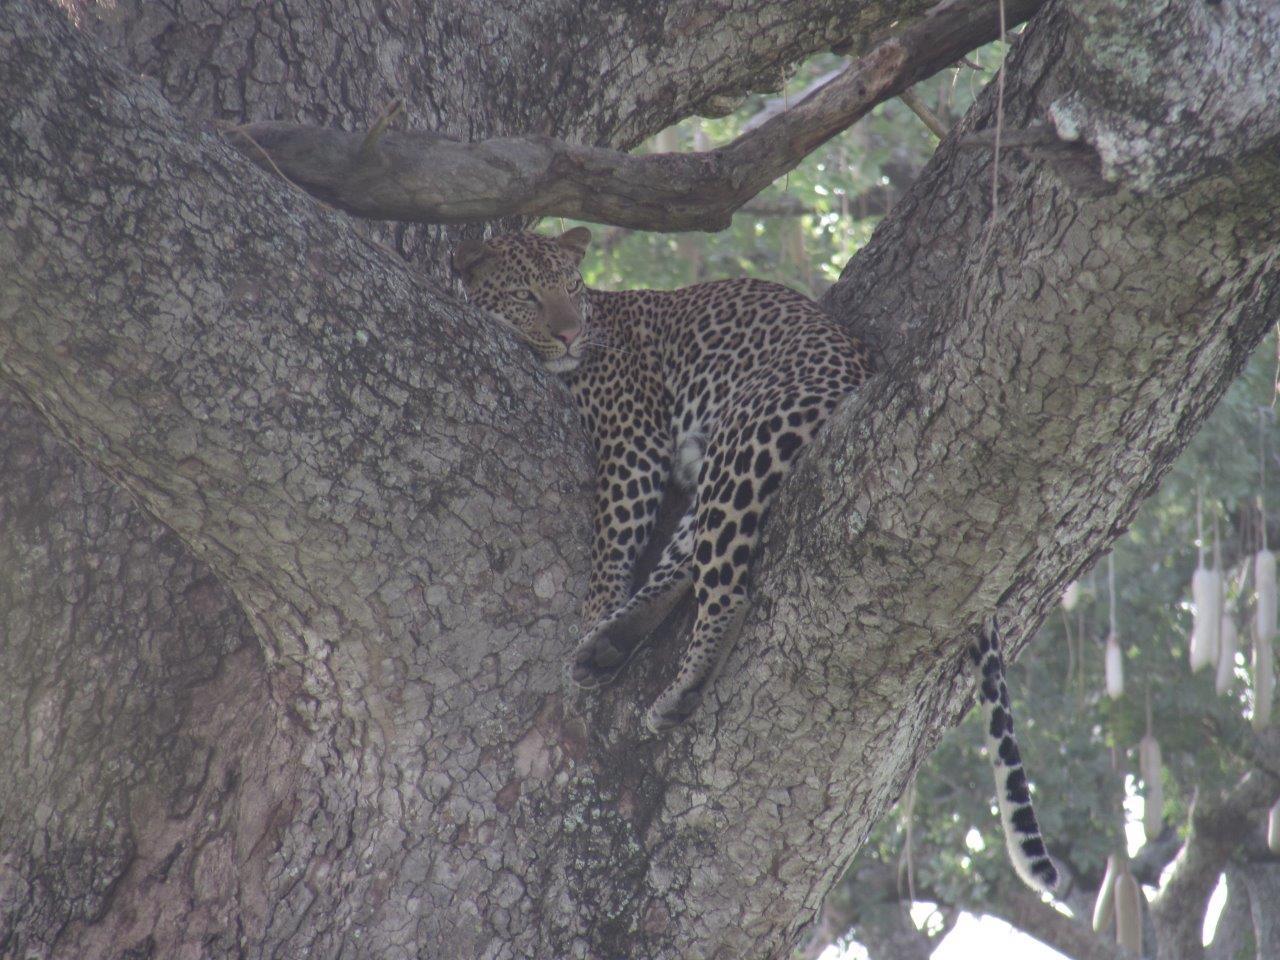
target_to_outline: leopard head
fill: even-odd
[[[503,235],[486,241],[464,240],[453,253],[453,266],[460,275],[470,301],[516,331],[552,373],[567,373],[579,367],[586,354],[586,338],[582,336],[590,307],[578,268],[592,236],[586,227],[576,227],[555,238],[526,233]]]

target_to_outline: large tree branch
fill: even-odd
[[[235,120],[286,116],[323,125],[366,122],[390,98],[401,97],[411,125],[464,139],[523,133],[553,134],[574,142],[629,147],[690,114],[718,115],[753,91],[776,92],[794,65],[813,53],[833,48],[857,57],[898,23],[918,16],[932,0],[685,0],[613,7],[549,0],[495,5],[494,0],[418,0],[411,14],[363,18],[335,0],[294,0],[285,16],[268,6],[211,0],[198,37],[183,12],[141,0],[123,0],[110,6],[78,4],[75,14],[115,58],[157,81],[165,95],[197,116]]]
[[[794,107],[773,116],[722,148],[703,152],[639,156],[542,137],[504,137],[469,144],[426,132],[367,134],[282,123],[253,123],[232,129],[229,136],[247,156],[339,208],[362,217],[434,223],[481,221],[514,215],[555,215],[646,230],[721,230],[729,225],[734,211],[801,162],[809,153],[884,102],[952,63],[972,49],[999,36],[998,4],[992,0],[947,0],[880,43]],[[1007,0],[1007,22],[1011,27],[1031,16],[1045,0]]]
[[[1068,917],[1023,888],[1014,888],[1003,883],[991,896],[969,906],[975,913],[997,917],[1074,960],[1132,960],[1135,955],[1117,945],[1113,939],[1094,932],[1086,918]]]
[[[299,122],[358,128],[394,97],[403,103],[406,126],[468,140],[529,133],[626,150],[690,114],[720,111],[754,91],[776,91],[793,65],[817,52],[833,48],[857,57],[897,24],[919,16],[934,0],[696,0],[616,6],[603,16],[599,5],[543,0],[503,5],[490,0],[422,0],[375,17],[336,0],[294,0],[288,6],[209,0],[196,24],[186,10],[145,0],[121,0],[111,4],[74,4],[76,20],[114,58],[158,84],[162,93],[192,121],[288,118]],[[396,227],[393,240],[398,251],[438,277],[448,276],[448,246],[442,229]]]
[[[913,890],[917,901],[932,902],[953,913],[963,910],[979,915],[994,916],[1075,960],[1126,960],[1132,955],[1117,947],[1113,941],[1094,932],[1086,919],[1065,916],[1010,877],[983,884],[983,897],[970,902],[965,896],[957,897],[953,889],[939,889],[927,882]],[[824,902],[821,927],[806,946],[805,956],[817,957],[830,944],[850,932],[861,941],[867,923],[883,923],[885,918],[906,914],[911,904],[897,865],[885,863],[881,859],[864,857],[856,870],[845,876]],[[918,862],[928,862],[935,851],[925,848],[914,851]]]
[[[526,350],[485,327],[349,226],[288,191],[266,189],[247,199],[239,194],[253,169],[217,139],[190,129],[137,77],[103,61],[51,10],[14,4],[0,27],[0,77],[12,94],[0,107],[9,152],[3,164],[0,309],[0,373],[56,427],[184,538],[236,593],[301,696],[299,715],[332,708],[331,693],[352,647],[330,649],[339,639],[390,632],[425,642],[463,616],[464,596],[494,595],[504,621],[530,618],[534,608],[569,615],[572,591],[557,590],[549,608],[527,588],[537,578],[560,587],[580,566],[576,537],[560,549],[544,524],[571,529],[587,520],[583,497],[589,454],[557,393],[539,388],[515,405],[508,382],[516,370],[538,377]],[[435,557],[462,545],[495,563],[443,570]],[[459,607],[448,617],[437,608],[451,591]],[[383,459],[364,452],[383,449],[395,437],[395,457]],[[486,530],[510,530],[494,541]]]
[[[1074,71],[1083,82],[1054,101],[1046,113],[1063,139],[1088,142],[1097,152],[1103,177],[1136,190],[1166,195],[1197,180],[1228,168],[1258,148],[1274,148],[1280,123],[1280,99],[1271,94],[1280,87],[1280,60],[1269,50],[1253,62],[1248,76],[1242,76],[1219,50],[1243,50],[1253,43],[1270,44],[1280,30],[1280,7],[1274,4],[1244,5],[1226,12],[1213,3],[1172,9],[1167,29],[1139,34],[1123,5],[1104,0],[1086,0],[1072,5],[1071,14],[1082,26]],[[1188,84],[1189,56],[1194,56],[1195,83]]]

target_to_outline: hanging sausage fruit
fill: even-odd
[[[1110,631],[1106,640],[1104,670],[1106,692],[1113,699],[1119,699],[1124,693],[1123,657],[1119,642],[1117,627],[1114,564],[1113,554],[1108,556],[1108,573],[1110,600]]]
[[[1132,952],[1134,956],[1141,956],[1142,934],[1141,893],[1137,882],[1130,872],[1127,863],[1122,863],[1115,881],[1114,899],[1116,923],[1116,940],[1119,945]]]
[[[1277,605],[1276,562],[1274,554],[1266,548],[1266,513],[1262,510],[1263,547],[1255,556],[1254,561],[1257,601],[1255,610],[1252,666],[1253,680],[1253,727],[1260,732],[1270,724],[1274,691],[1274,651],[1273,644],[1276,631]]]
[[[1161,749],[1158,742],[1151,731],[1150,706],[1148,699],[1148,730],[1140,742],[1139,749],[1139,762],[1140,772],[1144,785],[1144,812],[1143,821],[1144,833],[1148,841],[1155,841],[1160,835],[1163,825],[1163,786]]]
[[[1275,555],[1268,549],[1267,520],[1265,501],[1266,485],[1265,410],[1259,409],[1259,466],[1260,488],[1258,496],[1259,519],[1261,531],[1261,548],[1255,556],[1254,565],[1257,600],[1255,610],[1252,665],[1253,681],[1252,689],[1253,707],[1252,726],[1260,732],[1270,724],[1275,681],[1273,644],[1277,625],[1277,592]]]
[[[1112,854],[1107,858],[1103,879],[1096,898],[1092,918],[1092,926],[1095,933],[1102,933],[1110,923],[1114,914],[1114,886],[1120,859],[1120,855]]]
[[[1222,612],[1222,583],[1219,571],[1215,568],[1206,568],[1204,564],[1204,541],[1201,517],[1201,502],[1198,494],[1197,505],[1197,527],[1199,539],[1198,565],[1192,577],[1192,593],[1194,608],[1192,633],[1190,643],[1190,665],[1193,673],[1217,661],[1219,635]]]

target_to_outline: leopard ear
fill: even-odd
[[[557,243],[573,256],[576,262],[580,263],[592,238],[591,231],[586,227],[575,227],[565,232],[558,238]]]
[[[454,269],[462,278],[464,282],[469,281],[476,268],[489,256],[490,252],[482,240],[475,239],[464,239],[455,249],[452,256],[452,264]]]

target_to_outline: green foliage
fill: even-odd
[[[1051,852],[1067,861],[1088,887],[1100,879],[1107,853],[1124,846],[1122,803],[1126,784],[1139,792],[1137,745],[1147,728],[1146,705],[1149,696],[1153,730],[1164,752],[1164,818],[1177,827],[1184,823],[1194,793],[1223,789],[1245,773],[1249,714],[1247,656],[1238,657],[1237,677],[1226,695],[1215,694],[1213,670],[1190,673],[1187,642],[1192,624],[1189,583],[1197,562],[1196,495],[1202,490],[1207,550],[1211,556],[1212,518],[1218,517],[1224,562],[1230,579],[1228,606],[1235,612],[1246,656],[1254,586],[1240,581],[1257,547],[1259,408],[1263,409],[1268,454],[1267,503],[1280,508],[1280,432],[1270,408],[1277,365],[1274,343],[1262,347],[1116,547],[1117,625],[1125,659],[1126,693],[1117,701],[1105,696],[1103,677],[1103,641],[1110,628],[1105,559],[1084,579],[1079,607],[1071,616],[1056,610],[1010,671],[1019,738],[1036,791],[1037,810]],[[1008,872],[985,756],[980,713],[974,710],[960,728],[949,734],[917,778],[915,841],[932,855],[916,864],[921,884],[954,902],[980,902],[985,882]],[[895,858],[903,843],[900,817],[879,826],[870,855]],[[976,853],[965,846],[976,834],[982,841]]]
[[[832,139],[787,176],[772,185],[735,217],[731,227],[719,233],[651,234],[591,225],[596,239],[582,268],[587,284],[607,289],[670,288],[719,277],[752,276],[774,279],[817,297],[835,281],[850,258],[869,238],[881,214],[867,211],[905,188],[930,157],[937,143],[933,135],[901,102],[895,100],[882,105],[853,128]],[[788,84],[784,95],[752,95],[738,112],[721,119],[690,118],[665,132],[672,138],[666,149],[684,152],[728,144],[762,111],[798,102],[807,87],[842,67],[843,59],[829,53],[807,61]],[[1001,44],[988,45],[970,58],[982,67],[949,69],[915,90],[948,126],[963,114],[1000,62]],[[573,220],[547,221],[542,228],[553,233],[577,225]],[[655,140],[644,149],[656,153]]]

